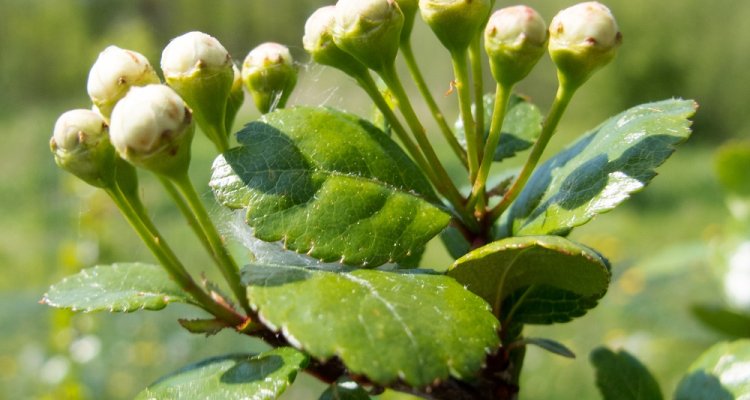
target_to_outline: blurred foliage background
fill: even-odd
[[[302,77],[290,104],[322,104],[344,108],[368,117],[371,111],[365,95],[338,72],[310,64],[300,45],[305,18],[316,8],[331,2],[321,0],[0,0],[0,129],[4,140],[0,150],[0,347],[0,399],[127,399],[159,376],[200,357],[231,351],[254,351],[263,345],[227,332],[208,339],[181,331],[174,319],[191,311],[174,305],[163,313],[72,315],[37,304],[49,284],[92,264],[152,259],[105,197],[57,170],[47,148],[55,118],[67,109],[90,107],[85,88],[88,69],[102,49],[111,43],[143,53],[157,66],[161,50],[170,38],[195,29],[217,36],[239,63],[251,48],[266,40],[288,44],[300,63]],[[559,148],[614,113],[643,102],[673,97],[694,98],[702,105],[695,120],[695,134],[660,171],[652,186],[617,210],[574,232],[573,238],[598,249],[613,261],[615,278],[611,290],[599,308],[568,325],[532,328],[529,334],[559,339],[578,354],[577,360],[563,360],[532,348],[524,368],[523,399],[596,398],[593,373],[586,356],[591,349],[600,344],[626,348],[649,365],[669,394],[690,362],[704,349],[722,337],[698,325],[688,311],[693,303],[722,299],[721,280],[716,278],[716,259],[724,259],[732,249],[713,245],[727,235],[725,198],[712,171],[713,150],[722,142],[750,134],[750,76],[750,1],[728,0],[710,4],[697,0],[608,0],[625,37],[617,59],[579,92],[547,154]],[[157,222],[199,274],[208,262],[150,176],[143,175],[143,194]],[[451,79],[449,58],[423,25],[418,23],[414,39],[418,56],[444,111],[451,118],[456,117],[455,95],[447,95]],[[519,89],[546,110],[555,92],[555,75],[551,62],[546,58]],[[206,141],[198,137],[192,169],[198,187],[205,187],[213,154]],[[529,0],[547,20],[575,1]],[[451,262],[436,242],[422,262],[425,267],[443,269]],[[313,399],[321,387],[307,377],[286,398]],[[245,104],[238,125],[257,117],[257,113]],[[214,206],[217,220],[231,219]],[[209,205],[212,199],[207,187],[203,194]]]

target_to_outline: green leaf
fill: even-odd
[[[456,261],[448,272],[449,275],[491,304],[496,315],[501,315],[503,320],[512,316],[512,321],[516,323],[547,324],[555,322],[565,322],[584,313],[595,306],[597,302],[607,291],[611,275],[609,262],[593,250],[564,238],[555,236],[528,236],[509,238],[494,242],[473,251]]]
[[[659,400],[663,398],[659,385],[646,367],[630,354],[623,350],[616,353],[606,348],[599,347],[591,353],[590,359],[596,370],[596,383],[604,400]]]
[[[372,267],[406,258],[440,232],[449,222],[449,215],[433,204],[438,201],[424,176],[397,144],[371,124],[352,115],[330,109],[301,107],[280,110],[264,116],[261,121],[248,124],[237,136],[241,146],[230,150],[218,157],[214,164],[211,185],[218,200],[230,208],[247,209],[246,221],[254,230],[256,237],[266,241],[283,241],[287,248],[322,260]]]
[[[498,346],[497,321],[490,313],[486,303],[448,277],[423,270],[327,270],[275,265],[250,265],[243,270],[243,280],[248,286],[248,297],[266,325],[282,333],[292,344],[320,360],[338,356],[352,373],[364,375],[375,383],[386,385],[400,379],[410,385],[420,387],[451,376],[461,379],[470,378],[479,371],[487,354]]]
[[[742,314],[736,312],[719,306],[703,305],[694,305],[691,310],[694,316],[702,323],[708,327],[713,329],[723,334],[739,338],[750,338],[750,315]]]
[[[245,354],[234,354],[212,358],[193,364],[167,375],[148,387],[137,396],[136,400],[166,400],[181,399],[252,400],[276,399],[294,381],[297,374],[307,363],[307,356],[292,348],[281,347],[257,355]]]
[[[690,117],[695,113],[696,104],[691,100],[668,100],[634,107],[610,119],[566,149],[556,155],[537,168],[519,196],[503,218],[503,236],[536,235],[565,235],[573,228],[586,223],[596,215],[611,210],[628,198],[630,194],[644,188],[656,174],[653,170],[661,164],[673,153],[675,146],[685,141],[690,134]]]
[[[178,323],[185,329],[191,333],[198,334],[204,334],[207,336],[211,336],[216,334],[220,331],[231,326],[227,325],[227,323],[219,319],[178,319]]]
[[[528,345],[533,345],[560,356],[573,359],[576,358],[575,354],[571,350],[561,343],[550,339],[542,338],[524,338],[522,341],[523,344]]]
[[[162,309],[170,303],[193,303],[189,295],[178,286],[160,266],[135,263],[121,263],[105,266],[98,266],[84,270],[63,280],[52,286],[44,296],[41,302],[54,307],[86,312],[100,311],[119,312],[131,312],[143,309],[150,310],[157,310]]]
[[[750,196],[750,178],[748,178],[750,171],[750,141],[735,140],[724,145],[716,152],[715,166],[719,181],[725,189],[732,193],[742,196]]]
[[[724,342],[715,345],[700,356],[691,366],[689,370],[690,374],[685,377],[679,384],[674,399],[683,400],[714,399],[743,399],[750,398],[750,340],[743,339],[732,342]]]
[[[367,391],[366,391],[354,381],[346,379],[341,379],[329,387],[319,398],[319,400],[370,400],[370,397]]]
[[[525,150],[531,147],[541,133],[543,117],[539,109],[525,97],[518,95],[512,95],[509,102],[501,133],[500,139],[494,154],[493,160],[497,162],[515,156],[517,152]],[[486,126],[485,131],[485,138],[489,133],[489,129],[494,107],[495,94],[487,94],[483,97]],[[466,149],[466,140],[462,120],[458,119],[455,125],[456,135],[461,145]]]

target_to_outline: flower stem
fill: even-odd
[[[213,223],[191,181],[186,173],[174,178],[173,182],[181,192],[196,218],[212,249],[212,255],[229,286],[242,307],[248,314],[252,313],[247,297],[245,288],[241,283],[238,266],[229,253]]]
[[[430,179],[432,181],[436,181],[436,175],[419,149],[417,145],[409,136],[404,127],[378,89],[376,84],[368,72],[355,77],[358,83],[369,96],[376,106],[385,117],[404,146],[415,161]]]
[[[481,35],[476,35],[469,48],[469,56],[472,74],[474,93],[474,104],[475,110],[474,114],[475,120],[475,133],[477,141],[477,151],[479,155],[483,155],[485,125],[484,116],[484,85],[481,50]],[[482,159],[479,160],[481,166]]]
[[[484,197],[488,175],[493,161],[495,149],[496,149],[500,139],[502,128],[512,88],[497,84],[493,111],[489,134],[478,173],[472,189],[472,193],[468,203],[470,207],[477,201]],[[480,208],[485,208],[483,203]]]
[[[415,59],[410,41],[404,41],[401,46],[401,51],[407,66],[414,81],[438,125],[445,139],[458,157],[465,168],[468,168],[468,163],[466,153],[462,146],[459,143],[450,127],[445,119],[444,115],[439,108],[426,83],[423,75]]]
[[[236,327],[244,324],[245,319],[233,311],[219,304],[197,285],[190,275],[145,213],[144,208],[137,196],[126,196],[116,185],[105,190],[121,211],[126,219],[149,249],[169,274],[181,288],[191,295],[194,300],[206,311]]]
[[[398,118],[383,97],[369,73],[365,73],[355,78],[390,123],[396,133],[409,152],[425,173],[430,181],[439,193],[448,198],[457,217],[465,224],[473,229],[479,228],[474,218],[463,205],[463,200],[455,187],[451,190],[447,185],[452,186],[452,181],[447,177],[447,173],[443,170],[444,176],[444,180],[439,177],[425,158],[419,148],[410,137]],[[442,165],[438,161],[438,165],[442,170]],[[450,193],[454,193],[453,198],[450,198]],[[401,100],[397,99],[400,105]]]
[[[473,222],[474,218],[468,217],[463,198],[444,168],[441,163],[427,137],[425,128],[422,125],[412,106],[395,69],[395,65],[391,64],[382,71],[379,71],[380,75],[391,90],[406,121],[426,158],[429,165],[434,172],[436,179],[433,183],[439,191],[464,218],[464,222],[473,227],[477,226]]]
[[[211,139],[219,153],[223,153],[229,149],[229,141],[227,132],[224,121],[222,122],[220,127],[216,127],[212,126],[209,128],[212,132],[206,132],[207,136]]]
[[[560,85],[549,113],[546,119],[540,135],[532,148],[528,158],[515,181],[503,197],[500,202],[489,214],[491,222],[497,220],[502,214],[518,196],[530,177],[534,169],[538,163],[561,118],[570,102],[575,91],[575,88],[569,88],[565,85]]]
[[[455,84],[458,92],[460,113],[463,123],[467,146],[467,155],[469,167],[470,182],[472,186],[476,178],[479,166],[478,139],[476,133],[476,128],[472,112],[472,100],[471,91],[469,87],[469,74],[467,68],[467,51],[450,52],[455,76]]]
[[[182,195],[170,180],[159,175],[159,180],[173,201],[177,206],[190,227],[193,231],[209,254],[212,254],[212,248],[205,234],[202,229],[200,224]]]

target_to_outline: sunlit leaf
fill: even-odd
[[[257,355],[245,354],[235,354],[211,358],[188,366],[163,377],[140,393],[135,399],[139,400],[209,399],[224,400],[275,400],[295,380],[297,373],[307,365],[307,356],[292,348],[281,347]]]
[[[684,377],[679,384],[674,399],[683,400],[714,399],[718,400],[731,399],[743,399],[750,398],[750,340],[743,339],[732,342],[724,342],[715,345],[705,352],[691,365],[688,375]]]
[[[380,270],[325,270],[300,267],[271,265],[250,265],[243,270],[243,280],[248,286],[248,296],[264,322],[273,329],[281,332],[289,341],[316,358],[339,357],[352,373],[364,375],[378,384],[388,384],[400,379],[413,386],[424,386],[451,376],[461,379],[470,379],[481,367],[486,355],[498,345],[497,320],[492,316],[486,303],[450,278],[443,275],[417,270],[384,271]]]
[[[255,236],[266,241],[282,241],[287,248],[326,261],[338,261],[346,264],[372,267],[406,258],[420,249],[447,225],[450,216],[436,206],[437,200],[426,178],[396,143],[371,124],[352,115],[330,109],[301,107],[281,110],[266,115],[259,121],[248,124],[237,136],[241,146],[230,150],[217,158],[214,164],[211,185],[219,201],[230,208],[247,209],[247,224],[253,227]]]
[[[634,107],[610,119],[538,167],[516,200],[503,218],[502,236],[561,234],[565,235],[573,228],[586,223],[596,215],[611,210],[628,198],[631,194],[644,188],[657,173],[653,170],[663,163],[673,152],[676,146],[685,141],[691,133],[689,119],[695,112],[696,104],[689,100],[668,100]]]
[[[161,267],[153,265],[134,263],[122,263],[104,266],[98,266],[83,270],[50,287],[41,302],[54,307],[86,312],[100,311],[121,312],[131,312],[143,309],[150,310],[158,310],[164,308],[170,303],[192,303],[191,297],[177,285]]]

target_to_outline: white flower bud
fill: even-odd
[[[73,151],[81,147],[88,147],[97,145],[101,140],[107,140],[107,125],[100,115],[90,110],[82,109],[77,109],[66,112],[59,117],[55,124],[53,135],[53,139],[57,147],[66,151]]]
[[[381,71],[394,62],[399,48],[401,33],[404,23],[404,15],[394,0],[339,0],[335,7],[335,21],[333,27],[333,39],[337,46],[357,59],[367,67],[376,71]]]
[[[50,144],[56,162],[60,167],[82,179],[92,185],[99,187],[104,187],[111,183],[114,176],[112,167],[114,160],[114,152],[109,142],[106,123],[100,115],[90,110],[82,109],[68,111],[61,115],[56,122]]]
[[[560,11],[553,19],[550,25],[550,38],[549,49],[551,57],[556,64],[562,77],[574,85],[581,85],[596,70],[611,61],[622,39],[616,22],[610,10],[605,6],[597,2],[584,2]]]
[[[165,77],[176,78],[191,76],[201,69],[211,69],[215,68],[220,69],[227,68],[231,69],[231,58],[228,52],[217,39],[207,34],[200,32],[194,31],[185,34],[174,39],[165,47],[162,53],[161,63],[161,67]]]
[[[112,114],[110,130],[111,142],[122,158],[135,165],[167,175],[186,171],[189,161],[189,147],[193,132],[191,112],[179,95],[166,85],[151,85],[143,87],[135,87],[117,104]]]
[[[498,82],[507,86],[514,84],[525,77],[542,56],[546,47],[548,35],[546,24],[540,15],[532,8],[525,6],[513,6],[496,11],[490,18],[485,31],[485,48],[489,57],[493,75]]]
[[[128,91],[133,86],[142,86],[159,82],[159,78],[146,57],[137,52],[120,48],[115,46],[110,46],[100,53],[89,73],[87,85],[87,91],[92,101],[104,117],[108,118],[115,105]]]
[[[267,113],[277,107],[283,108],[297,81],[297,71],[288,48],[278,43],[268,42],[262,44],[251,50],[243,62],[242,73],[242,79],[252,96],[257,108],[263,113]]]
[[[214,143],[220,151],[224,151],[227,147],[226,111],[228,99],[234,79],[233,64],[230,56],[226,49],[212,36],[199,32],[190,32],[172,40],[162,52],[161,65],[166,81],[187,103],[193,111],[197,122],[201,129]]]
[[[366,67],[352,56],[348,53],[342,50],[334,43],[332,35],[333,26],[335,22],[336,6],[325,6],[316,10],[308,19],[305,24],[305,32],[303,38],[303,46],[315,62],[336,68],[351,76],[357,77],[366,72]]]

